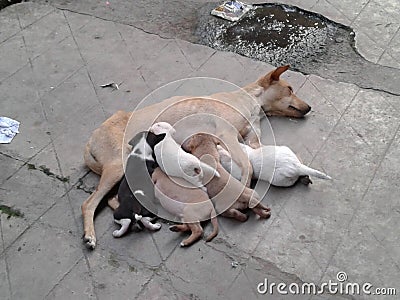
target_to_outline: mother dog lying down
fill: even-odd
[[[280,78],[281,74],[287,70],[290,66],[281,66],[270,72],[256,81],[247,85],[243,89],[228,93],[222,93],[214,94],[208,97],[173,97],[158,103],[133,112],[118,111],[94,131],[87,144],[84,155],[85,162],[90,169],[101,176],[99,183],[96,189],[82,205],[82,210],[84,226],[84,235],[83,239],[87,247],[94,249],[96,244],[96,238],[94,226],[94,217],[95,211],[101,200],[123,177],[123,153],[127,153],[130,147],[127,143],[136,133],[147,129],[155,122],[163,121],[172,124],[191,114],[202,113],[208,113],[217,115],[233,125],[244,139],[246,143],[254,147],[259,146],[256,132],[252,130],[248,120],[252,121],[255,128],[259,131],[260,117],[263,111],[268,115],[273,115],[293,117],[302,117],[310,111],[310,106],[296,96],[288,83]],[[233,159],[243,168],[243,174],[249,174],[248,160],[239,145],[236,133],[227,132],[222,128],[215,128],[215,135],[236,144],[231,147]],[[132,118],[131,126],[127,126],[130,118]],[[249,183],[250,178],[244,178],[245,182]],[[126,129],[127,139],[123,141]]]

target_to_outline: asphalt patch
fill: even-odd
[[[196,42],[210,47],[220,51],[229,51],[277,66],[289,64],[291,69],[307,74],[315,74],[325,78],[357,84],[361,87],[385,91],[392,94],[400,95],[400,87],[397,83],[400,78],[400,70],[372,63],[360,55],[355,46],[355,33],[351,28],[333,21],[319,14],[304,10],[294,6],[268,3],[256,5],[254,10],[245,15],[242,19],[236,22],[232,22],[212,16],[209,13],[215,4],[210,2],[199,11],[197,27],[195,31]],[[377,77],[377,72],[382,75]]]

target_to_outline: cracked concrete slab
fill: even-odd
[[[0,49],[11,53],[0,58],[0,99],[3,114],[21,121],[20,132],[9,145],[0,145],[0,203],[24,212],[23,218],[0,213],[1,234],[0,249],[0,295],[6,299],[77,298],[101,299],[118,298],[174,299],[350,299],[340,295],[258,295],[256,285],[267,277],[271,282],[300,283],[311,281],[317,284],[335,279],[338,271],[345,271],[353,282],[369,281],[375,286],[400,288],[396,280],[400,275],[398,227],[400,223],[398,199],[399,131],[399,96],[321,77],[289,71],[283,75],[299,96],[312,105],[312,112],[304,119],[269,118],[277,144],[290,146],[304,162],[333,176],[332,182],[315,179],[312,186],[297,185],[292,188],[271,188],[263,201],[273,209],[270,220],[259,220],[252,215],[245,224],[219,217],[220,233],[211,243],[200,241],[186,250],[178,246],[187,235],[168,231],[168,222],[157,232],[133,232],[117,240],[111,234],[115,227],[110,208],[99,210],[95,221],[98,245],[94,251],[87,251],[81,241],[82,229],[81,203],[95,190],[99,178],[83,165],[83,149],[92,131],[118,109],[132,110],[150,91],[173,80],[193,76],[217,77],[241,86],[272,70],[273,66],[231,53],[221,52],[177,38],[177,29],[165,37],[166,28],[157,27],[160,18],[149,24],[150,6],[167,13],[183,2],[177,1],[162,5],[137,2],[138,11],[129,10],[131,3],[105,8],[97,2],[54,1],[51,6],[34,3],[22,3],[0,11]],[[382,17],[382,9],[370,11],[379,4],[362,1],[306,1],[284,0],[289,4],[324,13],[337,21],[360,22]],[[399,50],[395,30],[396,19],[388,28],[375,28],[368,33],[371,43],[360,47],[370,51],[369,58],[380,63],[386,54],[395,60]],[[189,94],[218,88],[199,84],[194,90],[182,85],[178,91]],[[388,19],[397,17],[396,6],[389,0],[384,3]],[[123,82],[119,91],[98,87],[107,81]],[[205,4],[189,1],[184,10]],[[130,13],[137,18],[132,26],[127,25]],[[360,37],[366,34],[362,25],[355,32]],[[156,102],[163,93],[159,92],[148,102]],[[128,12],[122,20],[115,17],[124,10]],[[386,42],[375,42],[382,33]],[[204,224],[206,235],[211,225]],[[185,26],[194,20],[184,19]],[[144,16],[137,12],[146,9]],[[267,143],[271,137],[263,137]]]

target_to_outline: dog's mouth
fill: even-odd
[[[311,109],[310,105],[309,107],[308,105],[306,109],[300,109],[292,105],[290,105],[289,104],[288,109],[291,111],[295,113],[297,117],[302,117],[306,115]]]

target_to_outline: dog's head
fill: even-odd
[[[200,149],[204,150],[206,149],[209,153],[210,154],[214,154],[210,152],[216,152],[217,150],[216,146],[221,142],[215,137],[209,134],[201,133],[199,133],[194,135],[189,138],[182,144],[182,148],[186,151],[192,153],[196,150],[200,150]]]
[[[312,109],[309,105],[294,94],[293,89],[288,83],[280,78],[281,74],[289,69],[289,65],[279,67],[260,78],[256,83],[256,84],[262,88],[256,98],[260,99],[260,104],[267,116],[282,116],[299,118],[304,116]]]
[[[149,132],[151,132],[157,135],[169,133],[171,136],[175,134],[176,131],[175,130],[169,123],[165,122],[157,122],[150,127]]]

